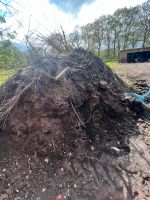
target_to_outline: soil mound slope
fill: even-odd
[[[41,58],[36,60],[33,65],[21,70],[0,88],[0,122],[1,132],[7,131],[22,147],[28,151],[32,152],[36,151],[42,155],[49,154],[49,152],[58,153],[62,156],[67,155],[71,152],[73,152],[80,146],[88,141],[94,140],[96,142],[102,141],[107,136],[111,138],[117,133],[119,135],[119,126],[126,117],[126,108],[122,103],[121,95],[126,89],[121,80],[113,73],[111,69],[106,66],[101,59],[82,49],[77,49],[64,58],[59,58],[51,57],[48,59]]]

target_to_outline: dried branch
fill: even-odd
[[[80,124],[85,127],[85,125],[81,118],[79,116],[76,110],[75,109],[75,108],[70,100],[70,103],[72,107],[74,112],[78,119]]]

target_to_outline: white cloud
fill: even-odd
[[[140,4],[146,1],[144,0],[132,0],[134,1],[128,0],[97,0],[90,5],[84,5],[81,10],[79,14],[78,19],[80,24],[83,25],[87,23],[93,22],[95,19],[104,14],[112,14],[119,8],[134,6],[138,5],[136,4]]]
[[[60,27],[61,24],[66,33],[68,33],[72,31],[76,24],[77,25],[83,25],[87,23],[93,22],[94,20],[95,19],[104,14],[112,14],[116,9],[121,8],[126,6],[128,7],[143,3],[145,1],[143,0],[133,0],[135,1],[127,0],[95,0],[92,4],[83,6],[77,16],[72,15],[67,13],[65,13],[57,8],[56,6],[49,3],[48,0],[16,0],[13,4],[14,7],[19,11],[15,18],[12,17],[7,20],[7,25],[11,25],[15,30],[17,26],[18,27],[18,21],[22,23],[22,27],[20,27],[17,29],[18,35],[18,39],[22,39],[25,33],[26,34],[27,34],[29,25],[29,20],[30,22],[30,30],[32,30],[40,32],[44,34],[48,34],[48,33],[53,31]]]

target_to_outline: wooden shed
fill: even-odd
[[[150,62],[150,47],[146,47],[148,48],[140,48],[136,49],[122,50],[120,52],[120,62],[124,63],[126,62],[130,63],[141,62]]]

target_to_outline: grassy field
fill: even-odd
[[[15,70],[7,69],[0,69],[0,86],[2,84],[8,79],[15,73]]]
[[[106,62],[107,65],[120,77],[129,88],[133,88],[134,82],[133,82],[126,77],[126,70],[123,64],[119,64],[118,61],[113,60],[111,61]],[[128,67],[128,64],[127,65]]]
[[[107,61],[106,63],[113,71],[117,65],[118,61],[114,60],[110,61]]]

